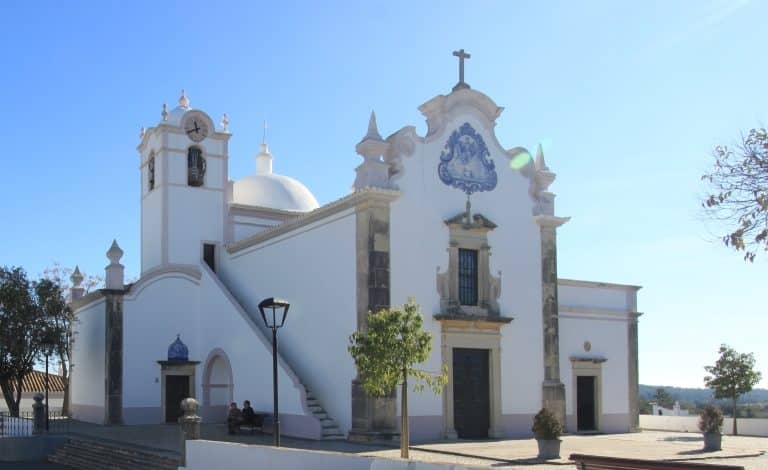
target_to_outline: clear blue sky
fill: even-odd
[[[505,108],[496,130],[504,147],[545,145],[548,164],[556,173],[557,213],[573,219],[559,231],[559,274],[564,277],[644,285],[639,294],[641,383],[701,387],[704,365],[713,363],[721,341],[756,355],[763,374],[768,376],[768,317],[765,304],[767,256],[750,265],[715,241],[718,227],[704,223],[698,204],[704,189],[698,178],[711,164],[710,150],[717,143],[733,143],[742,131],[767,122],[768,96],[765,90],[768,2],[700,1],[481,2],[414,1],[319,2],[141,2],[0,2],[0,136],[2,147],[0,265],[21,265],[35,276],[54,261],[102,274],[110,241],[116,237],[126,254],[123,260],[130,277],[139,272],[139,180],[137,151],[139,127],[156,125],[163,101],[174,107],[181,87],[187,89],[193,107],[204,109],[217,120],[224,111],[231,117],[231,177],[252,173],[264,119],[269,120],[269,138],[277,172],[299,178],[323,204],[347,194],[360,160],[353,147],[365,131],[370,109],[375,109],[384,135],[412,123],[422,134],[426,126],[416,107],[436,95],[449,92],[456,79],[455,49],[464,48],[473,55],[467,64],[466,80]]]

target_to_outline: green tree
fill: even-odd
[[[659,406],[666,408],[671,408],[674,403],[673,397],[667,392],[665,388],[660,387],[655,390],[654,399]]]
[[[408,376],[418,379],[413,390],[422,391],[425,383],[436,393],[440,393],[447,380],[445,370],[438,374],[430,373],[413,367],[427,360],[431,349],[432,337],[430,333],[422,331],[423,320],[418,307],[411,298],[404,306],[385,309],[375,313],[369,312],[367,329],[363,331],[356,331],[350,337],[349,351],[354,360],[359,373],[361,382],[366,392],[374,396],[386,396],[399,385],[401,386],[401,458],[408,458],[409,431],[408,426]]]
[[[724,223],[728,227],[726,233],[720,236],[724,244],[737,250],[745,252],[744,259],[753,262],[758,248],[768,252],[768,132],[764,129],[751,129],[734,151],[726,146],[716,146],[713,152],[715,161],[713,169],[702,176],[702,180],[709,184],[709,188],[702,204],[710,218]]]
[[[42,341],[46,326],[42,310],[39,305],[38,291],[28,279],[25,271],[18,267],[0,267],[0,389],[12,416],[18,416],[22,390],[22,382],[25,376],[31,372],[42,351]]]
[[[755,360],[752,353],[739,353],[723,343],[719,350],[720,356],[714,366],[704,366],[705,370],[709,375],[705,376],[704,381],[705,385],[712,390],[716,399],[731,399],[733,404],[733,435],[737,435],[737,401],[738,397],[751,391],[756,384],[761,380],[761,373],[755,370]]]

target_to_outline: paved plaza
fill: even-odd
[[[480,468],[531,468],[541,470],[570,468],[573,464],[566,459],[572,453],[592,454],[606,456],[735,465],[742,465],[748,470],[768,469],[768,438],[736,436],[723,436],[723,450],[716,452],[702,452],[703,442],[701,434],[654,431],[645,431],[640,433],[600,435],[567,435],[562,437],[561,454],[563,459],[544,463],[536,461],[537,445],[535,439],[525,439],[439,442],[412,445],[411,458],[431,462],[451,463]],[[179,428],[173,425],[122,426],[100,426],[84,423],[73,422],[70,428],[73,433],[152,447],[167,451],[178,452],[180,448]],[[345,441],[316,441],[283,437],[281,446],[292,448],[329,451],[393,458],[399,458],[399,449],[396,442],[390,446],[357,444]],[[228,435],[224,424],[204,424],[201,429],[202,439],[262,445],[272,445],[272,436],[259,433]]]

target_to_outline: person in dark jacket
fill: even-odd
[[[243,424],[254,425],[256,416],[254,411],[249,400],[245,400],[243,404],[242,415],[242,420]]]

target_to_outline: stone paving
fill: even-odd
[[[641,433],[597,435],[567,435],[562,437],[561,460],[545,462],[536,462],[537,446],[535,439],[438,442],[412,445],[411,458],[431,462],[451,463],[480,468],[505,468],[548,470],[573,468],[573,464],[566,459],[571,453],[578,453],[631,458],[742,465],[748,470],[768,470],[768,438],[736,436],[723,436],[723,450],[716,452],[704,452],[702,435],[695,433],[682,433],[655,431],[645,431]],[[123,426],[100,426],[74,422],[70,428],[72,432],[178,452],[180,443],[178,426],[171,425]],[[281,442],[284,447],[338,452],[394,458],[400,457],[397,442],[390,445],[366,445],[344,441],[315,441],[283,437]],[[203,424],[200,435],[204,439],[262,445],[272,445],[272,436],[259,433],[228,435],[224,424]]]
[[[562,459],[544,463],[536,461],[537,445],[534,439],[441,443],[412,446],[411,458],[433,462],[449,463],[480,467],[505,468],[531,468],[542,470],[570,468],[573,464],[566,459],[571,453],[577,453],[630,458],[742,465],[748,470],[768,470],[768,438],[723,436],[723,451],[704,453],[702,436],[698,434],[646,431],[641,433],[602,435],[570,435],[562,437],[561,452]],[[399,450],[378,450],[363,454],[397,458]]]

